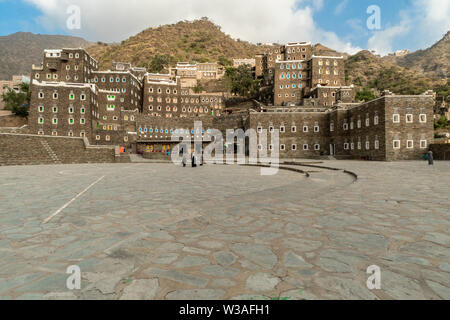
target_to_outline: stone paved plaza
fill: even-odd
[[[56,166],[0,167],[0,299],[355,299],[450,299],[450,162],[437,162],[433,168],[420,161],[390,163],[347,161],[325,161],[316,165],[349,170],[358,175],[358,179],[342,170],[329,170],[312,166],[285,166],[304,170],[305,174],[281,170],[275,176],[261,176],[258,167],[208,165],[195,169],[166,164],[75,165]],[[79,265],[82,275],[81,290],[68,291],[66,268],[71,265]],[[381,267],[381,289],[372,291],[367,288],[367,268],[372,265]]]

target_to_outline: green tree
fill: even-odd
[[[9,88],[7,92],[2,94],[2,99],[5,103],[5,109],[10,111],[16,115],[23,117],[27,117],[30,104],[31,94],[29,84],[25,83],[21,83],[19,87],[19,93]]]
[[[228,59],[224,56],[220,56],[218,60],[218,63],[223,66],[228,67],[226,66],[230,66],[232,65],[232,61]]]
[[[159,73],[163,71],[169,64],[170,62],[170,60],[167,56],[156,54],[151,61],[149,66],[148,67],[150,73]]]
[[[367,88],[365,88],[361,91],[357,91],[356,96],[356,100],[361,101],[365,101],[367,102],[375,99],[376,97],[373,92],[369,89]]]
[[[197,80],[197,83],[195,87],[193,87],[193,91],[198,94],[199,93],[203,92],[204,88],[199,80]]]
[[[244,65],[237,68],[230,67],[226,69],[225,77],[226,83],[231,93],[247,98],[257,98],[259,94],[260,88],[260,82],[254,79],[253,72],[251,68],[247,65]]]
[[[443,115],[436,121],[435,121],[434,125],[435,129],[444,129],[448,125],[448,121],[447,117]]]

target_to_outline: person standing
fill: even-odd
[[[183,155],[182,162],[183,167],[186,167],[187,161],[186,157],[187,156]]]
[[[192,158],[191,156],[192,160],[192,167],[195,168],[197,166],[196,161],[196,157],[195,153],[196,152],[192,153]]]
[[[433,152],[430,150],[428,153],[428,162],[430,166],[434,165],[434,159]]]

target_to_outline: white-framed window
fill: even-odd
[[[74,124],[74,119],[73,118],[69,118],[68,121],[69,124],[72,125]]]
[[[281,144],[280,146],[280,150],[283,151],[285,151],[286,147],[285,144]]]
[[[315,150],[318,151],[320,150],[320,144],[315,144],[314,147]]]
[[[280,132],[283,133],[285,132],[285,126],[280,126]]]
[[[379,123],[379,116],[377,115],[375,115],[374,120],[374,125],[378,125]]]
[[[400,123],[400,115],[398,114],[394,114],[393,117],[393,123]]]
[[[296,126],[292,126],[291,128],[291,132],[295,133],[296,132],[297,132]]]
[[[58,107],[56,106],[55,105],[52,109],[53,113],[57,113],[58,111]]]
[[[52,121],[53,124],[57,124],[58,123],[58,119],[57,118],[53,118]]]
[[[75,100],[75,96],[72,92],[69,96],[70,101],[71,100]]]
[[[368,127],[370,126],[370,118],[366,118],[365,124],[367,128]]]
[[[366,150],[370,150],[370,142],[368,141],[367,140],[365,144]]]
[[[108,135],[106,135],[105,139],[106,141],[110,141],[110,136]]]
[[[406,123],[413,123],[413,115],[411,114],[406,114]]]
[[[68,112],[71,114],[75,113],[74,112],[74,108],[73,107],[69,107]]]
[[[274,132],[274,127],[273,126],[269,126],[269,132],[272,133]]]
[[[80,120],[80,124],[84,125],[86,122],[85,118],[81,118]]]
[[[259,151],[263,150],[263,148],[261,144],[258,145],[258,149]]]
[[[407,149],[413,149],[414,147],[414,141],[412,140],[407,140]]]
[[[420,148],[422,149],[426,149],[428,144],[427,141],[428,140],[421,140],[420,143]]]
[[[320,131],[320,127],[318,126],[314,126],[314,132],[317,133]]]
[[[350,144],[351,151],[352,150],[354,150],[355,146],[353,142]]]
[[[357,123],[357,128],[361,128],[361,120],[358,120]]]
[[[334,122],[331,122],[330,125],[330,131],[333,132],[334,130]]]
[[[375,140],[374,146],[375,148],[375,150],[379,150],[379,140]]]
[[[85,114],[85,109],[83,106],[80,110],[81,115],[82,114]]]
[[[59,93],[55,92],[53,94],[53,99],[58,99],[58,94]]]
[[[96,135],[96,139],[98,142],[101,138],[100,135]]]
[[[52,131],[52,136],[58,136],[58,132],[55,130]]]
[[[38,119],[38,123],[41,124],[45,123],[44,122],[44,118],[43,117],[39,117]]]
[[[269,145],[269,150],[272,151],[274,149],[272,144]]]
[[[400,149],[401,147],[401,141],[399,140],[393,140],[393,149]]]
[[[308,126],[303,126],[303,132],[307,133],[309,130]]]
[[[309,145],[307,144],[303,144],[303,150],[307,151],[308,149],[309,151]]]
[[[115,105],[107,105],[107,111],[114,111],[115,109]]]
[[[344,143],[344,150],[348,150],[349,148],[349,143]]]
[[[38,135],[44,135],[44,131],[43,130],[39,130],[38,133]]]
[[[44,112],[44,106],[39,106],[38,110],[39,110],[40,113]]]
[[[44,93],[43,92],[39,92],[38,97],[40,99],[44,99]]]
[[[344,131],[347,131],[348,129],[348,123],[344,123],[343,127]]]
[[[257,131],[258,133],[262,133],[262,129],[263,130],[261,126],[258,126]],[[182,111],[185,112],[185,111],[186,110]]]
[[[420,113],[419,118],[420,123],[426,123],[427,121],[427,115],[425,114],[421,114]]]
[[[359,141],[357,145],[357,149],[360,150],[362,149],[362,145],[360,141]]]

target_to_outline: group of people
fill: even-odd
[[[193,168],[197,167],[199,164],[199,166],[203,166],[203,154],[199,154],[201,155],[199,156],[194,152],[190,154],[191,159],[191,163]],[[182,163],[183,167],[186,167],[187,165],[187,156],[183,156]]]

